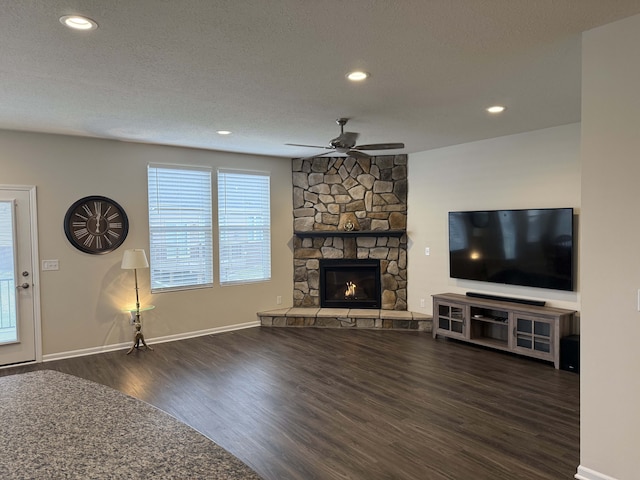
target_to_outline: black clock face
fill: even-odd
[[[113,200],[102,196],[88,196],[77,201],[68,209],[64,221],[64,231],[70,243],[79,250],[91,254],[103,254],[114,250],[124,242],[128,232],[128,218],[123,208]]]

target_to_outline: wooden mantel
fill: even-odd
[[[408,232],[405,230],[353,230],[349,231],[331,230],[313,230],[311,231],[295,231],[294,234],[299,237],[304,238],[319,238],[336,237],[400,237]]]

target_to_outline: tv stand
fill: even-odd
[[[560,365],[560,338],[571,333],[571,325],[576,311],[550,307],[522,304],[498,300],[472,297],[453,293],[433,295],[433,337],[442,336],[552,362],[557,370]]]

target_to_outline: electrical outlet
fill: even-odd
[[[276,302],[278,305],[282,304],[282,296],[277,296],[276,298]]]
[[[430,247],[425,247],[425,256],[429,256],[430,254]]]
[[[425,299],[423,298],[421,299],[420,300],[420,307],[425,307]]]

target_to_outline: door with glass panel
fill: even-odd
[[[467,330],[467,325],[466,318],[468,318],[468,306],[452,303],[442,302],[438,300],[434,299],[434,334],[441,334],[450,337],[464,339],[468,339]]]
[[[28,362],[36,360],[36,345],[35,284],[33,266],[34,241],[35,235],[35,189],[31,187],[13,187],[0,185],[0,366]]]
[[[554,333],[555,329],[552,320],[528,315],[514,314],[514,327],[513,331],[514,339],[514,344],[513,349],[525,354],[547,360],[554,361]]]

